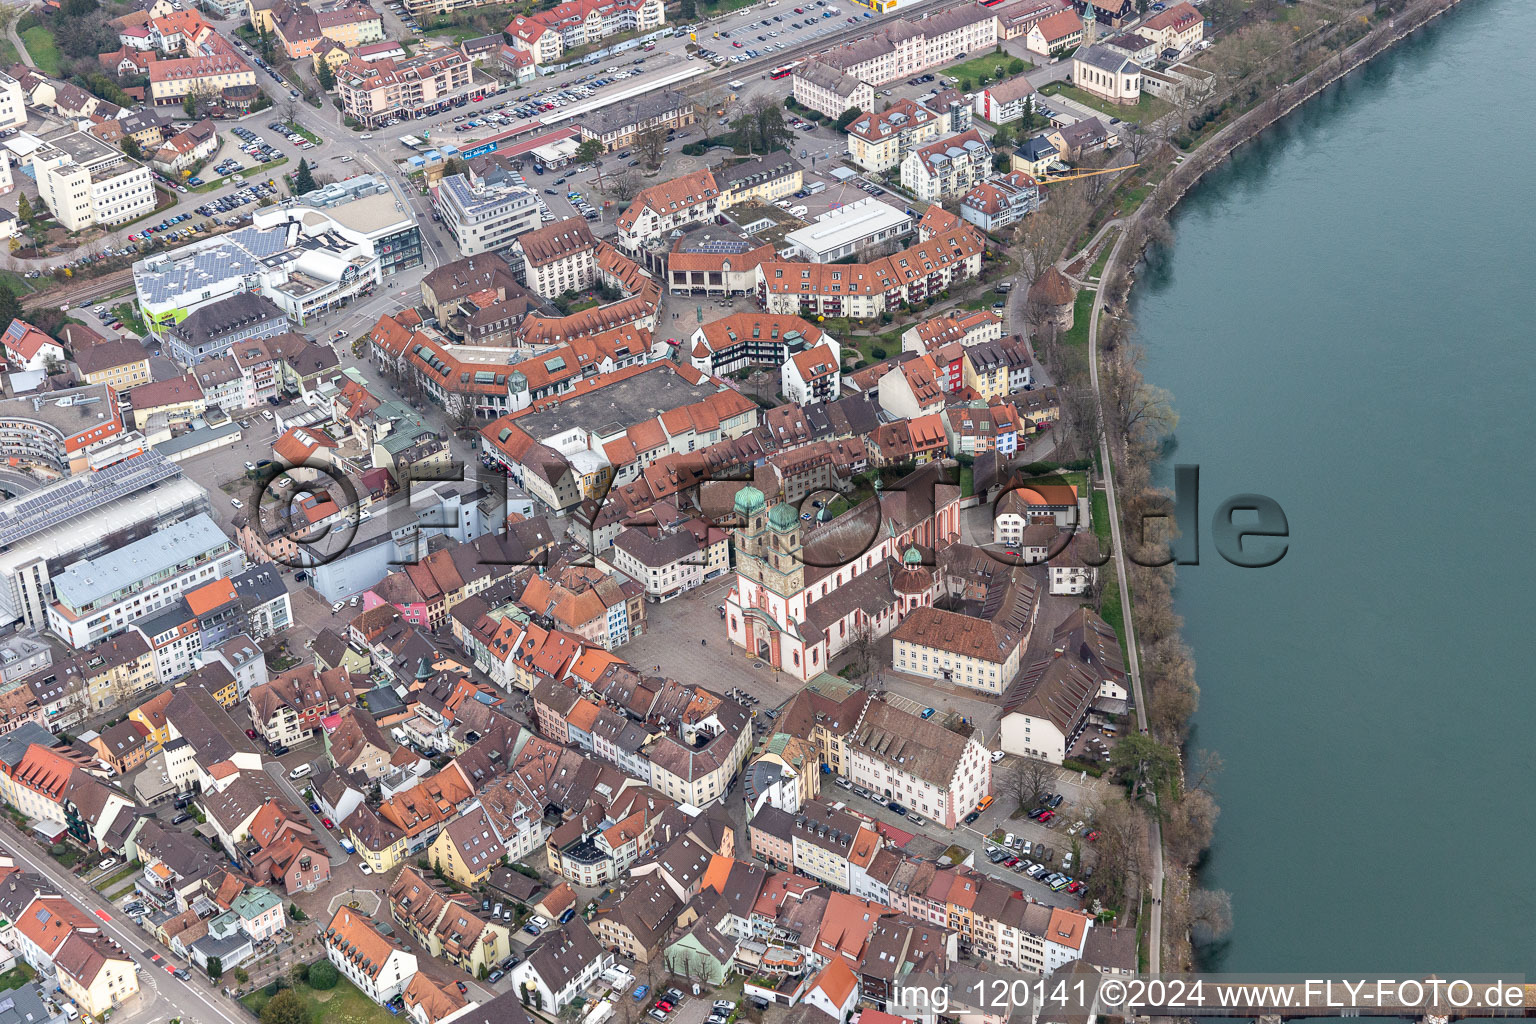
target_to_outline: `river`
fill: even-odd
[[[1234,931],[1205,955],[1210,969],[1238,971],[1536,971],[1536,797],[1531,690],[1536,477],[1529,468],[1536,423],[1536,355],[1528,322],[1536,271],[1536,122],[1528,103],[1536,88],[1523,0],[1471,0],[1319,98],[1208,178],[1176,211],[1174,247],[1139,280],[1132,299],[1149,380],[1173,392],[1181,418],[1162,476],[1177,462],[1201,466],[1202,564],[1181,568],[1176,596],[1203,690],[1190,748],[1217,750],[1226,762],[1217,787],[1223,810],[1203,881],[1232,893]],[[1274,568],[1238,569],[1221,561],[1209,539],[1209,518],[1223,499],[1241,491],[1274,497],[1290,520],[1290,551]]]

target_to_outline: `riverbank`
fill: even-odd
[[[1127,219],[1127,230],[1118,243],[1102,276],[1106,286],[1114,282],[1116,294],[1107,294],[1108,288],[1100,289],[1106,300],[1123,307],[1133,279],[1128,271],[1143,258],[1149,241],[1158,234],[1150,228],[1153,221],[1165,219],[1192,188],[1210,172],[1226,163],[1231,154],[1332,86],[1461,3],[1463,0],[1424,0],[1375,29],[1340,53],[1339,58],[1315,69],[1245,113],[1186,155]]]
[[[1166,215],[1212,170],[1225,165],[1235,151],[1339,81],[1458,4],[1460,0],[1429,0],[1406,9],[1237,117],[1179,160],[1138,207],[1108,255],[1089,332],[1094,388],[1106,429],[1105,460],[1113,459],[1114,472],[1105,475],[1113,508],[1117,477],[1130,476],[1127,505],[1156,504],[1163,496],[1151,488],[1147,464],[1136,465],[1123,438],[1109,444],[1110,401],[1099,387],[1099,315],[1108,311],[1120,325],[1135,275],[1150,243],[1167,237]],[[1165,971],[1192,967],[1196,952],[1189,940],[1190,929],[1201,924],[1209,935],[1230,921],[1230,910],[1222,894],[1204,892],[1195,886],[1196,867],[1215,830],[1216,803],[1203,785],[1181,787],[1172,805],[1160,800],[1157,820],[1169,824],[1155,836],[1167,856],[1161,904],[1154,904],[1149,939],[1160,946],[1151,959]],[[1164,739],[1182,747],[1198,696],[1191,658],[1181,638],[1181,624],[1172,609],[1173,569],[1126,571],[1120,561],[1119,581],[1135,599],[1138,620],[1148,608],[1165,608],[1168,633],[1148,641],[1152,701],[1158,701],[1163,683],[1156,662],[1163,656],[1176,662],[1172,675],[1187,675],[1186,687],[1175,710],[1182,713],[1183,727]],[[1190,769],[1186,760],[1184,782],[1197,775],[1204,779],[1205,769]],[[1135,644],[1133,626],[1128,623],[1127,644]],[[1118,336],[1108,342],[1112,350],[1127,339]],[[1134,674],[1139,670],[1135,651],[1130,666]],[[1156,456],[1142,451],[1141,460],[1152,461]],[[1157,591],[1148,601],[1142,588]],[[1198,792],[1192,807],[1183,806]],[[1117,558],[1123,558],[1117,536]],[[1182,822],[1172,820],[1183,809]]]

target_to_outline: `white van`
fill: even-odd
[[[289,772],[289,779],[294,780],[300,779],[309,776],[312,771],[312,767],[308,762],[293,769]]]
[[[65,1015],[69,1021],[74,1021],[78,1019],[80,1015],[78,1008],[72,1003],[65,1003],[62,1008]]]

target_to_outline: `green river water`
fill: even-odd
[[[1210,969],[1237,971],[1522,971],[1536,969],[1532,664],[1536,428],[1536,360],[1529,323],[1536,296],[1536,119],[1530,109],[1536,74],[1527,33],[1531,8],[1520,0],[1472,0],[1320,97],[1208,178],[1176,212],[1174,247],[1143,273],[1132,300],[1149,381],[1171,390],[1182,418],[1166,462],[1201,466],[1202,564],[1181,568],[1177,598],[1203,691],[1191,747],[1219,751],[1227,766],[1217,786],[1223,811],[1203,879],[1232,893],[1234,931],[1205,955]],[[1238,569],[1219,559],[1209,538],[1210,514],[1236,492],[1269,494],[1284,507],[1292,533],[1288,555],[1272,569]]]

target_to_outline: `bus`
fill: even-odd
[[[776,80],[789,76],[801,62],[796,61],[789,64],[773,69],[770,73],[769,77]]]

